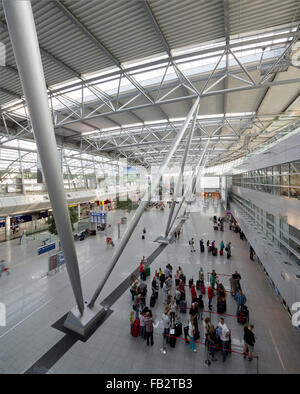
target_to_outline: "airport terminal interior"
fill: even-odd
[[[168,374],[300,374],[300,2],[296,0],[96,0],[28,1],[0,0],[0,374]]]

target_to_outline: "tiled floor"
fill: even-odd
[[[169,261],[175,270],[179,264],[189,279],[192,275],[196,280],[201,265],[206,273],[214,267],[218,273],[230,273],[237,269],[242,274],[242,285],[248,299],[251,321],[254,325],[257,338],[255,353],[259,355],[259,373],[300,373],[300,334],[291,326],[290,319],[274,295],[258,265],[249,260],[247,243],[225,227],[225,233],[213,232],[209,217],[220,212],[220,207],[212,202],[206,206],[200,201],[198,209],[192,209],[189,220],[185,224],[182,237],[178,243],[168,246],[151,266],[151,272],[160,267],[164,268]],[[0,327],[0,373],[22,373],[28,369],[61,339],[66,335],[50,326],[59,319],[74,306],[74,300],[66,272],[62,272],[50,278],[44,276],[47,269],[47,256],[37,256],[36,249],[40,245],[33,242],[19,246],[16,241],[0,245],[0,253],[10,264],[11,276],[0,278],[0,302],[7,304],[7,327]],[[47,373],[68,373],[252,373],[257,373],[257,365],[255,361],[251,363],[234,353],[223,364],[219,355],[219,360],[209,367],[205,367],[205,347],[198,344],[196,354],[183,342],[178,340],[175,349],[169,348],[164,356],[160,351],[162,340],[160,319],[163,309],[162,294],[153,310],[156,324],[153,347],[147,347],[141,338],[133,338],[129,332],[129,312],[131,308],[131,296],[128,290],[112,307],[113,312],[86,343],[77,341]],[[135,269],[142,255],[149,256],[158,245],[151,242],[162,233],[167,219],[168,208],[163,212],[154,209],[144,214],[140,223],[105,287],[100,298],[102,300]],[[105,235],[98,233],[96,237],[91,237],[82,242],[76,242],[85,299],[89,300],[114,250],[104,244]],[[198,241],[200,237],[211,240],[215,239],[218,246],[222,237],[224,242],[233,241],[232,258],[229,262],[223,257],[214,257],[207,253],[199,253]],[[240,351],[243,330],[234,317],[226,317],[226,323],[232,331],[233,343],[233,350]],[[191,254],[188,241],[193,235],[196,241],[196,252]],[[235,304],[229,295],[227,313],[235,313]],[[110,220],[115,224],[123,214],[117,213]],[[146,240],[140,239],[143,226],[147,228]],[[179,316],[185,325],[188,314]],[[217,323],[219,316],[212,314],[213,323]],[[146,281],[150,286],[151,278]],[[223,283],[228,286],[226,278]],[[118,234],[115,227],[114,234]]]

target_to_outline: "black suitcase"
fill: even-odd
[[[176,340],[175,329],[170,329],[170,333],[169,342],[170,347],[175,348],[176,344]]]
[[[204,245],[202,245],[201,248],[201,252],[204,252]]]
[[[182,324],[181,322],[177,322],[175,325],[175,336],[178,337],[182,335]]]
[[[181,293],[180,300],[181,301],[186,299],[185,293]]]
[[[217,248],[214,248],[212,252],[213,257],[214,256],[217,256]]]
[[[221,314],[225,313],[226,308],[225,305],[224,301],[218,301],[217,304],[217,313]]]
[[[155,305],[156,299],[154,294],[153,294],[150,299],[150,306],[152,309]]]
[[[142,237],[143,241],[145,238],[145,236],[143,234]]]
[[[179,307],[180,309],[180,313],[186,313],[187,311],[187,302],[185,300],[181,300],[180,303]]]
[[[192,277],[189,281],[189,288],[191,288],[194,282]]]
[[[189,340],[187,338],[188,336],[189,326],[185,326],[187,327],[184,327],[184,333],[186,344],[189,344]]]

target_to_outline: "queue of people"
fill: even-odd
[[[209,317],[204,318],[204,302],[203,297],[206,293],[203,268],[199,268],[199,276],[195,286],[192,279],[186,285],[186,278],[181,267],[178,267],[173,278],[173,267],[168,263],[165,268],[156,270],[151,283],[152,297],[158,298],[160,288],[163,296],[164,311],[160,319],[164,344],[164,350],[166,345],[171,345],[176,337],[174,327],[181,326],[180,315],[189,312],[188,325],[184,328],[185,340],[193,352],[197,351],[195,343],[200,337],[200,330],[202,326],[210,360],[216,361],[215,353],[221,349],[223,363],[231,350],[231,331],[222,315],[217,326],[212,325]],[[133,309],[130,313],[131,335],[142,337],[148,346],[153,346],[154,322],[151,309],[146,306],[147,285],[136,278],[132,277],[130,290],[132,295]],[[226,291],[213,269],[209,276],[209,287],[207,288],[208,304],[209,311],[213,310],[212,299],[217,296],[217,313],[222,314],[226,312]],[[230,278],[231,294],[237,302],[237,316],[247,300],[241,289],[241,276],[236,270]],[[254,345],[256,340],[253,331],[254,325],[244,324],[244,358],[248,357],[249,362],[253,360]],[[187,296],[186,291],[189,287],[191,306],[187,308]],[[139,329],[133,332],[138,319]],[[219,304],[225,305],[223,310],[219,311]],[[199,326],[199,321],[203,321],[203,325]]]

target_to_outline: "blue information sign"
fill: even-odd
[[[106,213],[90,212],[90,222],[93,223],[100,223],[105,224],[106,222]]]
[[[37,249],[38,255],[40,255],[50,251],[56,248],[56,243],[53,243],[46,245]]]

